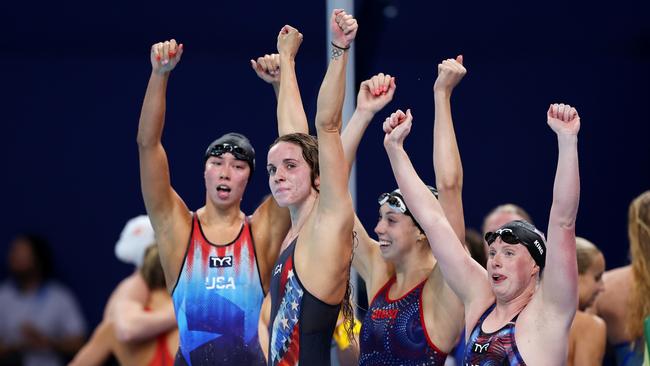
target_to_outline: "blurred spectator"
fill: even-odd
[[[0,284],[0,365],[49,366],[63,365],[65,360],[70,358],[82,346],[86,332],[86,325],[77,302],[71,292],[61,284],[52,279],[53,269],[53,258],[47,242],[44,238],[30,234],[24,234],[16,237],[9,247],[8,262],[9,278]]]

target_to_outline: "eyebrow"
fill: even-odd
[[[398,214],[391,209],[387,209],[389,210],[383,215],[390,216],[394,216]],[[381,215],[381,212],[380,213]]]

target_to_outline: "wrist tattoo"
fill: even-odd
[[[331,59],[337,59],[341,57],[344,53],[344,50],[334,47],[333,47],[331,51]]]

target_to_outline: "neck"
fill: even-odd
[[[40,287],[42,283],[42,279],[38,276],[26,276],[23,278],[18,279],[17,277],[14,282],[16,283],[21,292],[31,292],[35,291]]]
[[[519,295],[512,299],[496,299],[496,306],[495,311],[498,318],[511,318],[516,314],[522,311],[532,298],[535,292],[536,286],[537,285],[534,279]]]
[[[223,207],[219,207],[209,200],[208,200],[205,206],[197,211],[201,218],[202,224],[210,226],[210,225],[215,224],[235,225],[242,220],[244,215],[241,211],[239,204]]]
[[[427,246],[426,250],[424,250],[416,243],[417,249],[408,252],[402,260],[393,263],[395,270],[396,282],[399,286],[406,285],[410,285],[414,282],[418,283],[428,276],[436,264],[436,260]]]
[[[318,194],[313,188],[310,195],[302,201],[290,206],[289,207],[290,216],[291,220],[291,228],[287,236],[289,238],[294,237],[299,233],[302,227],[309,216],[315,205],[318,198]]]

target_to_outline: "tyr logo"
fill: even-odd
[[[482,345],[477,343],[476,342],[473,346],[473,352],[479,353],[479,354],[483,353],[487,351],[490,344],[489,342]]]
[[[211,268],[215,268],[232,267],[233,263],[232,259],[234,259],[232,255],[228,256],[222,256],[224,257],[216,256],[210,256],[209,259],[209,265]]]

